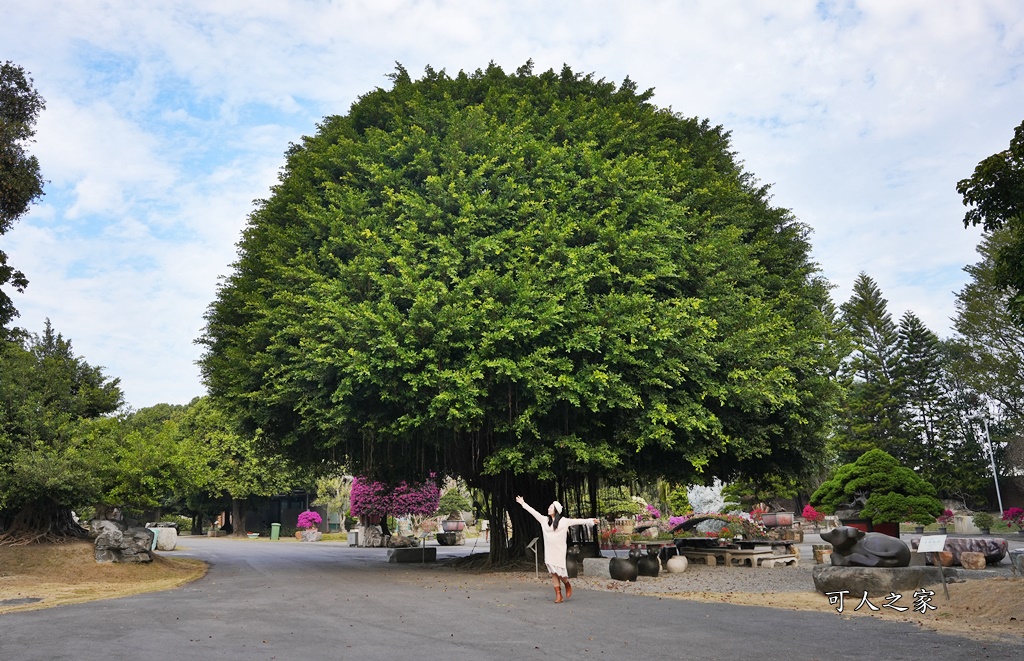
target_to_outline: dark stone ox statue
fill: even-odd
[[[856,528],[845,526],[840,526],[821,534],[821,538],[832,544],[831,562],[833,566],[851,567],[852,566],[890,568],[910,566],[911,552],[906,543],[897,538],[879,533],[868,533]]]

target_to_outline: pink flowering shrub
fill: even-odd
[[[1024,530],[1024,509],[1017,507],[1011,507],[1005,511],[1002,517],[1002,520],[1006,521],[1008,525],[1014,525],[1020,530]]]
[[[825,514],[818,511],[808,503],[802,511],[802,518],[807,521],[817,524],[824,520]]]
[[[297,522],[297,527],[301,529],[307,529],[312,528],[320,524],[322,520],[321,516],[316,511],[306,510],[299,514]]]
[[[431,515],[437,510],[440,497],[440,491],[436,483],[431,480],[418,484],[409,484],[404,481],[395,486],[364,478],[354,478],[350,494],[350,513],[354,518],[363,515],[369,516],[406,515]]]
[[[954,520],[954,513],[949,509],[945,509],[943,513],[935,519],[940,526],[946,526]]]
[[[646,505],[646,509],[648,516],[652,519],[660,519],[660,510],[652,505]]]

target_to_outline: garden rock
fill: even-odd
[[[1024,576],[1024,549],[1017,549],[1010,552],[1010,556],[1011,568],[1016,576]]]
[[[589,578],[602,578],[611,579],[609,567],[611,558],[603,557],[595,558],[584,558],[581,564],[582,568],[582,574]]]
[[[885,596],[891,593],[911,592],[922,587],[933,585],[942,581],[938,571],[932,567],[908,567],[888,568],[866,567],[845,567],[818,565],[811,570],[815,589],[824,594],[846,590],[851,595],[862,595],[866,590],[870,596]],[[963,582],[960,570],[944,567],[943,571],[947,582]]]
[[[1008,543],[1005,539],[993,538],[978,538],[966,537],[964,538],[949,538],[945,539],[944,551],[952,554],[952,565],[962,564],[960,559],[963,552],[981,552],[985,557],[986,563],[993,564],[1000,562],[1008,553]],[[911,547],[916,549],[921,541],[921,537],[912,537],[911,542]],[[934,564],[933,554],[927,553],[928,562]],[[943,559],[943,566],[950,566],[945,564]]]
[[[322,540],[322,533],[315,529],[309,529],[301,531],[301,541],[306,542],[318,542]]]
[[[960,554],[960,563],[965,569],[976,570],[985,569],[987,565],[985,555],[979,552],[965,551]]]
[[[139,527],[122,529],[109,527],[96,538],[94,554],[97,562],[102,563],[143,563],[152,561],[151,549],[153,548],[154,533],[152,529]]]
[[[164,551],[175,551],[178,534],[177,528],[171,527],[148,528],[155,533],[157,538],[156,545],[157,550]]]

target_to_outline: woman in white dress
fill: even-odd
[[[561,603],[563,599],[561,585],[564,583],[566,589],[565,598],[571,597],[572,589],[568,579],[566,566],[567,544],[567,532],[569,527],[575,525],[598,525],[599,519],[579,519],[567,518],[562,516],[563,507],[557,500],[550,504],[546,517],[528,505],[521,496],[517,496],[516,501],[540,523],[543,535],[545,555],[544,559],[547,571],[551,574],[556,595],[555,603]]]

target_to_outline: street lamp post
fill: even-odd
[[[998,479],[998,475],[996,471],[996,467],[993,448],[989,432],[989,428],[987,418],[982,418],[984,425],[985,432],[991,464],[999,508],[1001,517],[1003,514],[1003,507]]]

